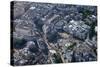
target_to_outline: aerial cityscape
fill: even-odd
[[[31,65],[50,64],[67,63],[82,62],[97,61],[97,55],[98,57],[97,50],[97,26],[98,28],[97,21],[97,6],[83,5],[66,4],[48,3],[31,2],[25,1],[12,1],[11,4],[11,65],[18,66],[27,65]]]

